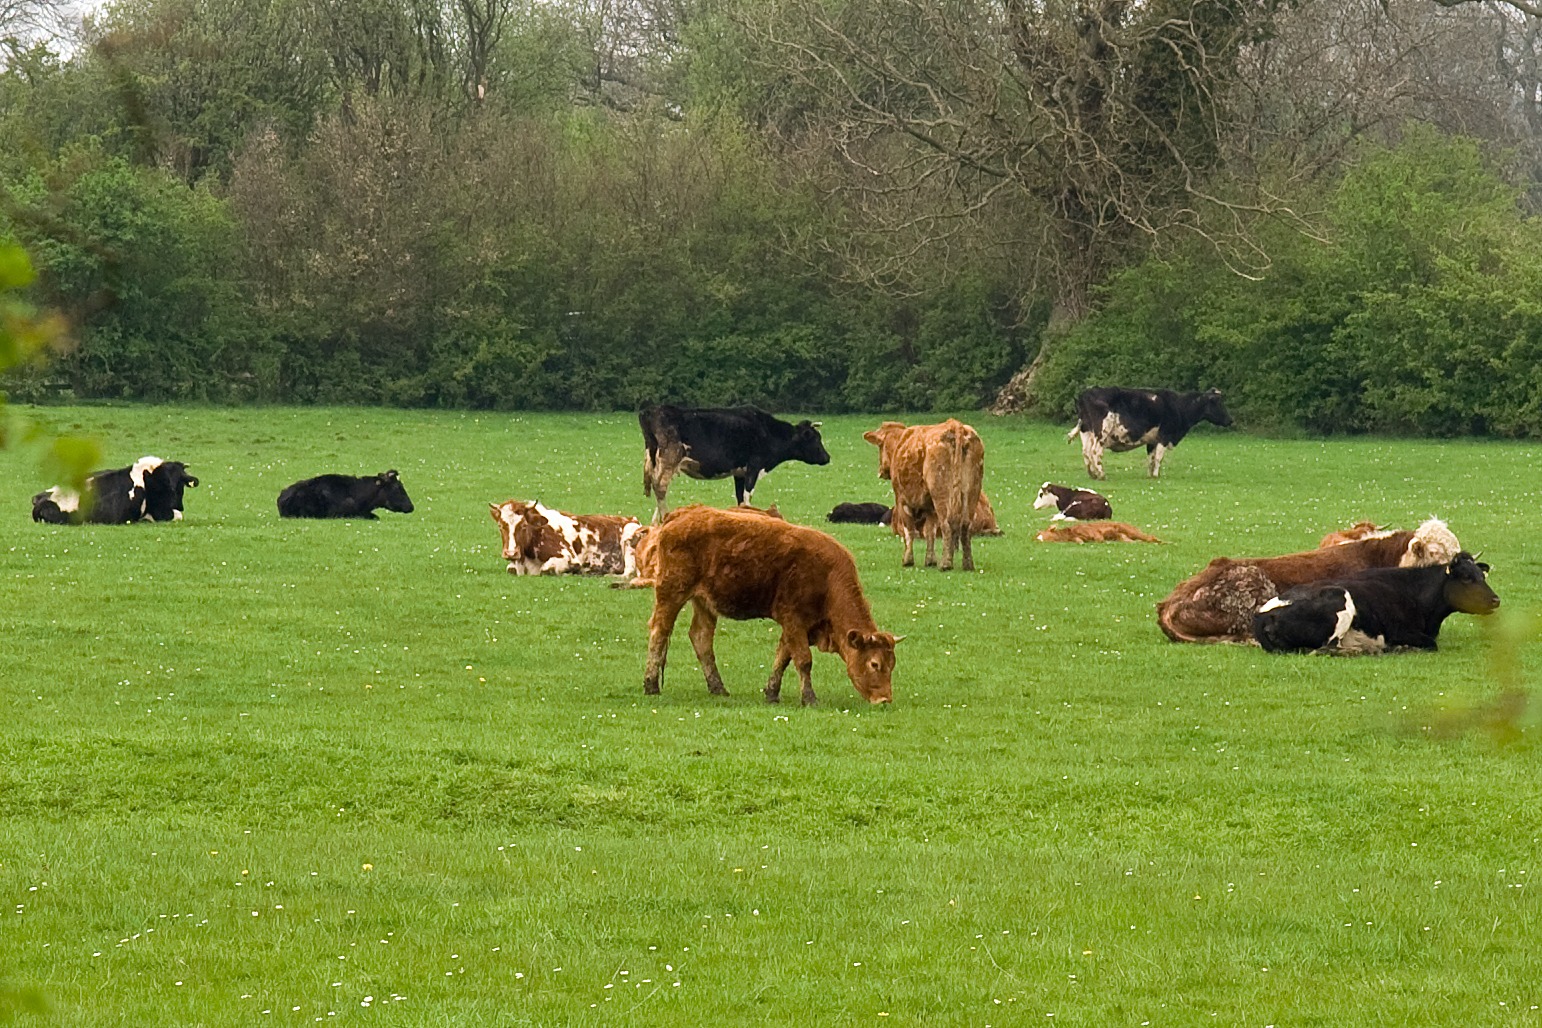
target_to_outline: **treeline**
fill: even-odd
[[[972,409],[1002,397],[1059,420],[1077,389],[1093,382],[1223,388],[1244,422],[1316,432],[1542,433],[1536,227],[1528,212],[1538,170],[1526,82],[1445,57],[1493,43],[1490,16],[1424,0],[1231,6],[1188,0],[1092,10],[966,4],[945,17],[923,0],[615,0],[115,0],[89,22],[75,45],[8,41],[0,78],[0,237],[23,244],[40,272],[33,299],[74,318],[79,345],[48,363],[6,376],[11,397],[374,404],[517,409],[624,409],[659,400],[699,404],[753,402],[783,410]],[[1386,44],[1337,68],[1323,43],[1351,13]],[[1538,34],[1520,14],[1501,18],[1501,48],[1518,70]],[[1440,95],[1371,90],[1376,75],[1401,85],[1415,72]]]

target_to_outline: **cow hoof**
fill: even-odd
[[[806,694],[802,696],[802,706],[818,706],[818,700],[816,696],[812,694]]]
[[[712,695],[719,696],[728,696],[730,692],[720,683],[709,684],[709,691]]]
[[[769,704],[779,704],[780,700],[780,695],[777,693],[765,692],[765,701]]]
[[[651,683],[645,682],[644,687],[645,695],[660,695],[660,687],[658,683]]]

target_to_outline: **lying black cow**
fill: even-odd
[[[1032,507],[1038,509],[1053,506],[1058,508],[1053,520],[1095,520],[1112,518],[1111,506],[1108,500],[1100,494],[1090,490],[1077,489],[1044,482]]]
[[[734,477],[737,503],[749,505],[759,476],[792,459],[821,466],[830,462],[816,424],[806,420],[791,425],[752,405],[729,408],[684,408],[660,404],[643,409],[638,415],[645,442],[644,495],[656,497],[655,523],[664,518],[669,483],[677,471],[701,480]]]
[[[374,510],[381,508],[400,513],[412,513],[414,506],[394,469],[372,477],[361,477],[338,474],[326,474],[297,482],[282,490],[277,500],[279,515],[288,518],[354,518],[377,520]]]
[[[1442,622],[1454,612],[1487,616],[1500,606],[1500,600],[1486,582],[1488,567],[1463,550],[1449,564],[1420,567],[1371,569],[1346,578],[1295,587],[1264,604],[1253,618],[1253,636],[1266,651],[1279,652],[1379,653],[1394,648],[1435,649]]]
[[[1095,387],[1083,391],[1076,400],[1077,423],[1067,435],[1068,441],[1081,434],[1084,460],[1089,475],[1095,479],[1105,479],[1102,458],[1104,448],[1120,452],[1144,446],[1148,449],[1148,469],[1150,477],[1158,477],[1165,452],[1177,445],[1196,424],[1206,420],[1224,428],[1233,422],[1224,407],[1219,390],[1190,393],[1179,393],[1163,389],[1131,389],[1119,387]]]
[[[847,503],[839,503],[827,516],[828,521],[834,523],[849,523],[886,525],[891,523],[892,509],[889,505],[871,502],[867,503]]]
[[[56,486],[33,496],[33,521],[57,524],[124,524],[139,521],[173,521],[182,519],[184,487],[197,487],[200,480],[188,474],[184,463],[146,455],[129,467],[95,472],[87,478],[85,490],[81,494]]]

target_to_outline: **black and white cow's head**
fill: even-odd
[[[129,470],[135,489],[140,491],[143,505],[143,519],[155,521],[182,520],[184,510],[183,497],[185,487],[198,487],[199,480],[187,472],[187,464],[177,461],[165,461],[152,457],[144,457]]]
[[[1233,424],[1233,420],[1223,403],[1221,390],[1212,388],[1196,395],[1198,403],[1195,413],[1196,420],[1205,420],[1221,427],[1228,427]]]
[[[829,464],[831,459],[823,444],[819,429],[819,423],[803,420],[793,426],[793,432],[789,445],[789,459],[820,466]]]
[[[414,506],[401,482],[397,471],[393,468],[378,475],[374,478],[377,488],[375,505],[397,513],[413,513]]]

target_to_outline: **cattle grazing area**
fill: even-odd
[[[1542,546],[1534,526],[1542,445],[1514,443],[1278,440],[1200,426],[1159,480],[1138,460],[1110,460],[1099,493],[1161,545],[1044,545],[1033,540],[1050,512],[1032,509],[1041,484],[1084,474],[1064,426],[962,413],[987,448],[984,483],[1004,535],[973,539],[977,572],[900,567],[901,540],[887,529],[824,520],[837,502],[885,499],[868,441],[882,417],[783,415],[819,421],[828,465],[787,462],[759,483],[753,499],[850,550],[877,629],[899,636],[890,704],[870,705],[835,655],[813,654],[814,707],[763,698],[780,632],[773,620],[720,621],[714,659],[730,696],[708,694],[684,623],[677,627],[660,695],[643,694],[652,589],[612,589],[602,575],[510,575],[488,504],[535,499],[553,510],[652,518],[656,502],[639,493],[637,416],[89,407],[25,412],[102,439],[108,468],[154,453],[185,462],[199,480],[180,521],[111,525],[34,524],[35,452],[0,451],[5,636],[0,662],[0,1021],[19,1000],[47,1004],[46,1025],[672,1025],[731,1024],[1124,1025],[1534,1025],[1542,999],[1539,707]],[[1411,530],[1434,515],[1482,562],[1503,605],[1489,617],[1447,617],[1436,649],[1349,660],[1168,641],[1154,605],[1215,558],[1296,554],[1357,521]],[[284,486],[326,469],[399,470],[416,511],[372,520],[280,518],[273,500]],[[732,502],[727,483],[676,476],[670,507]],[[642,540],[638,573],[660,571]]]

